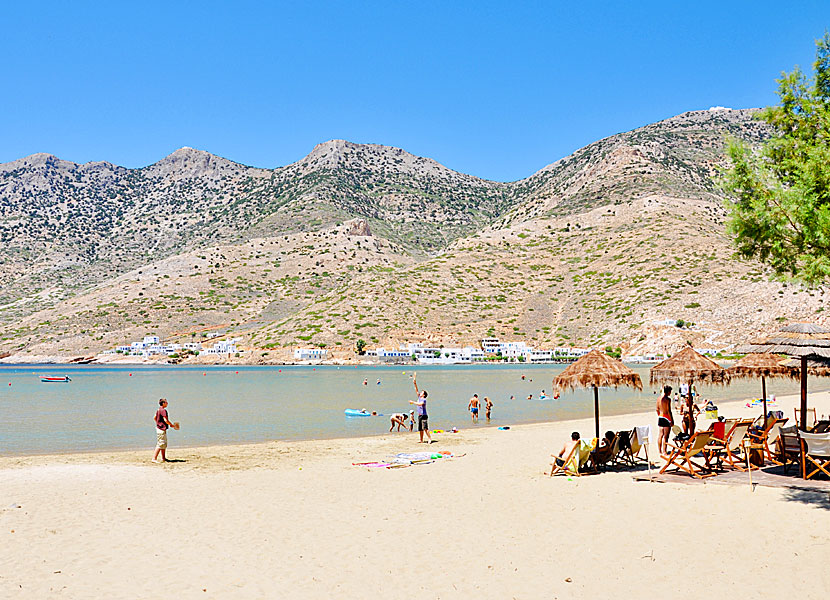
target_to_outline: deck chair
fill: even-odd
[[[628,434],[629,440],[628,448],[621,445],[620,452],[618,459],[634,466],[640,461],[648,462],[648,445],[650,442],[650,426],[634,427]],[[645,452],[645,457],[641,456],[641,452]],[[626,432],[620,432],[621,436]]]
[[[725,419],[725,420],[721,422],[723,425],[723,438],[716,434],[712,441],[718,442],[722,444],[725,443],[734,428],[741,420],[736,418]],[[716,430],[715,425],[718,423],[713,423],[712,428],[714,432]]]
[[[779,429],[777,460],[779,464],[783,465],[785,474],[787,474],[790,465],[802,463],[802,446],[797,425],[786,426]]]
[[[714,443],[710,444],[706,449],[711,452],[716,456],[719,469],[725,463],[731,467],[743,471],[747,471],[746,462],[746,449],[744,444],[748,441],[749,435],[749,429],[753,421],[748,419],[737,422],[728,433],[725,440],[719,440],[713,437],[712,439]]]
[[[818,419],[817,418],[816,408],[807,408],[806,413],[806,429],[811,430],[816,424]],[[801,412],[799,408],[794,408],[795,418],[795,425],[800,426],[801,422],[800,415]]]
[[[667,472],[670,466],[674,466],[673,472],[682,471],[696,478],[703,478],[714,476],[708,463],[708,458],[706,457],[707,447],[711,444],[714,434],[710,431],[704,431],[693,434],[682,446],[673,449],[659,473],[663,474]],[[702,465],[692,459],[703,457],[707,464]]]
[[[562,474],[579,476],[579,454],[577,451],[581,444],[575,444],[571,450],[564,459],[560,459],[559,457],[553,454],[551,456],[552,459],[550,476]],[[562,461],[561,466],[558,462],[558,459]]]
[[[581,476],[586,469],[587,464],[591,456],[591,453],[595,446],[595,442],[587,442],[581,439],[566,457],[560,466],[557,462],[558,457],[552,454],[552,467],[550,475],[563,474],[574,476]]]
[[[820,434],[801,432],[799,434],[801,440],[803,456],[802,465],[802,476],[805,480],[810,479],[821,473],[830,478],[830,434],[826,433]]]
[[[606,447],[597,447],[592,451],[590,453],[591,466],[596,469],[607,466],[616,462],[617,455],[619,452],[619,443],[620,439],[619,434],[616,434],[610,445]]]
[[[778,439],[781,427],[786,423],[788,419],[780,419],[770,417],[767,421],[767,426],[765,430],[753,434],[751,430],[749,434],[753,442],[762,446],[765,460],[769,460],[775,464],[779,465],[783,464],[777,460],[777,456],[773,451],[771,447]]]

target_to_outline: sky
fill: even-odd
[[[718,106],[741,108],[776,104],[776,77],[798,65],[809,71],[814,59],[814,41],[830,28],[830,1],[793,2],[543,2],[433,1],[323,2],[168,2],[8,2],[0,11],[0,50],[5,62],[0,77],[0,163],[45,151],[74,162],[105,160],[128,167],[148,166],[182,146],[199,148],[247,165],[270,168],[297,162],[318,143],[331,139],[396,146],[468,174],[499,181],[518,180],[598,139],[689,111]]]

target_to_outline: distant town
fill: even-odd
[[[239,354],[240,350],[237,347],[238,338],[218,341],[206,349],[201,342],[195,342],[182,344],[174,343],[162,343],[157,335],[147,335],[140,341],[134,341],[127,345],[122,345],[104,352],[104,354],[117,354],[147,358],[162,356],[176,358],[188,355],[226,355]],[[208,338],[217,334],[208,334]]]

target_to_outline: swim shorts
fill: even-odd
[[[658,426],[661,427],[671,427],[671,423],[668,418],[663,417],[659,417],[658,420]]]
[[[477,415],[479,411],[478,408],[474,407],[473,406],[470,410],[473,415]]]
[[[428,420],[428,415],[418,415],[418,431],[429,431]]]
[[[157,444],[156,448],[161,449],[167,449],[167,430],[157,429]]]

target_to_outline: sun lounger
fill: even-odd
[[[585,470],[593,449],[595,445],[581,440],[572,449],[564,459],[560,459],[555,455],[550,455],[553,459],[551,466],[550,476],[561,474],[573,476],[581,476]]]
[[[800,432],[799,436],[801,440],[802,448],[802,475],[803,479],[810,479],[821,473],[823,473],[830,478],[830,434],[826,433],[818,434],[804,432]]]
[[[610,463],[615,463],[619,449],[619,434],[616,434],[610,445],[606,446],[601,446],[591,451],[590,456],[591,464],[593,468],[598,469],[605,467]]]
[[[737,421],[727,435],[725,440],[719,440],[713,436],[711,444],[705,449],[716,457],[718,464],[720,469],[724,463],[733,468],[743,471],[747,471],[746,450],[745,444],[749,441],[749,429],[753,421],[748,419],[746,420]]]
[[[813,406],[813,408],[807,408],[806,413],[806,423],[805,427],[807,431],[809,431],[814,428],[818,420],[816,410]],[[799,426],[801,425],[801,417],[799,408],[794,408],[795,418],[795,424]]]
[[[802,448],[797,425],[779,428],[777,461],[784,466],[784,473],[786,474],[791,464],[802,464]]]
[[[750,432],[750,436],[754,443],[762,446],[765,460],[769,460],[777,465],[783,464],[777,460],[777,456],[772,450],[771,445],[777,442],[782,426],[786,423],[788,419],[771,418],[767,419],[767,426],[765,430],[756,433]]]
[[[669,467],[674,467],[673,472],[682,471],[696,478],[703,478],[715,475],[711,471],[706,454],[706,448],[711,444],[713,437],[712,431],[696,432],[684,443],[679,447],[674,448],[660,471],[660,475],[666,473]],[[702,458],[706,461],[704,466],[694,460],[692,460],[698,458]]]

